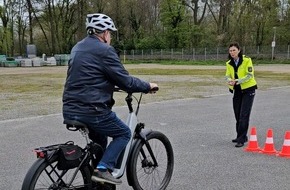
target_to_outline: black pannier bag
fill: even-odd
[[[58,162],[57,167],[59,170],[66,170],[78,167],[80,164],[82,160],[82,154],[83,156],[82,150],[79,146],[72,144],[64,144],[59,147],[58,155],[59,154],[58,158]]]

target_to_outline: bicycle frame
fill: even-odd
[[[135,131],[137,124],[137,117],[135,113],[136,112],[133,112],[129,113],[126,123],[129,128],[130,128],[131,132],[131,138],[126,147],[124,152],[120,168],[115,168],[112,174],[114,177],[118,178],[122,177],[125,171],[126,167],[127,160],[129,155],[130,151],[133,141]]]
[[[135,112],[132,105],[132,93],[128,93],[127,97],[126,98],[127,105],[129,110],[129,114],[126,121],[126,125],[130,128],[131,132],[131,138],[128,143],[124,151],[123,152],[122,159],[120,160],[121,164],[120,168],[115,168],[112,174],[114,177],[118,178],[122,177],[126,169],[127,161],[130,155],[130,150],[131,152],[132,147],[134,147],[134,141],[133,143],[135,136],[136,128],[138,124],[138,122],[137,115],[139,111],[139,107],[141,102],[142,96],[142,92],[137,102],[137,106],[135,110]],[[146,138],[146,134],[150,133],[152,131],[150,130],[145,130],[145,134],[143,136],[142,133],[144,132],[139,131],[136,133],[140,134],[141,138]],[[154,89],[157,91],[158,89],[159,88]]]

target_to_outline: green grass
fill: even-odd
[[[38,73],[20,72],[28,70],[24,68],[15,68],[20,70],[19,74],[0,74],[0,119],[14,118],[27,116],[42,115],[61,112],[63,87],[66,76],[65,68],[55,67],[53,71],[49,69]],[[224,69],[195,69],[178,67],[178,69],[166,68],[138,68],[130,67],[129,73],[133,75],[148,81],[155,82],[159,85],[160,91],[153,95],[144,96],[143,103],[161,101],[174,99],[193,98],[201,98],[215,94],[228,93],[228,90],[224,80]],[[259,90],[265,90],[269,88],[290,85],[290,77],[289,73],[276,73],[268,71],[256,71],[255,76],[258,83]],[[124,105],[124,94],[116,93],[114,97],[116,101],[116,105]]]
[[[202,61],[186,60],[182,61],[184,60],[126,60],[124,64],[153,64],[172,65],[225,65],[226,60],[210,60]],[[290,64],[290,60],[274,60],[260,59],[252,58],[253,64]]]
[[[127,60],[126,59],[125,64],[154,64],[171,65],[222,65],[226,63],[223,61],[210,61],[212,60],[204,61],[192,61],[184,60],[186,61],[178,60]]]
[[[63,74],[12,74],[10,75],[0,75],[0,86],[1,92],[10,93],[43,93],[41,94],[46,93],[50,95],[59,95],[58,91],[63,88],[63,83],[65,75]]]
[[[273,60],[275,61],[267,60],[253,59],[252,59],[254,64],[258,65],[259,64],[264,64],[268,65],[275,64],[290,64],[290,60]]]
[[[33,74],[18,74],[4,75],[0,75],[0,85],[1,93],[14,93],[23,94],[27,93],[32,94],[41,94],[51,96],[57,96],[61,95],[66,75],[64,74],[56,74],[50,73],[42,74]],[[168,82],[172,84],[175,83],[170,79],[172,75],[179,76],[186,76],[197,77],[201,79],[212,78],[218,81],[223,78],[224,70],[206,69],[208,70],[196,69],[158,69],[155,68],[151,69],[128,69],[131,75],[137,75],[160,76],[169,76]],[[255,75],[256,75],[257,80],[274,81],[290,81],[290,75],[287,73],[279,73],[279,74],[267,71],[256,71]],[[181,81],[190,86],[194,83],[191,81]],[[167,83],[167,80],[162,82]],[[206,83],[206,81],[202,81]]]
[[[224,71],[222,70],[214,70],[206,69],[208,70],[196,69],[128,69],[128,70],[131,74],[138,75],[192,75],[190,76],[199,75],[208,75],[219,76],[224,75]]]

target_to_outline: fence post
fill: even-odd
[[[219,55],[218,57],[219,53],[219,48],[217,46],[217,49],[216,54],[217,52],[216,59],[218,60]]]
[[[142,60],[144,60],[144,53],[142,48],[141,54],[142,52],[141,56],[142,54]]]
[[[173,57],[173,47],[171,50],[171,60]]]
[[[163,57],[163,53],[161,48],[160,52],[161,56],[161,60]]]
[[[195,60],[195,48],[193,48],[193,50],[192,59]]]
[[[132,51],[132,55],[134,61],[135,59],[134,52],[134,48]]]
[[[289,57],[290,45],[288,45],[287,55],[287,59],[289,59]]]
[[[124,50],[123,61],[125,64],[126,56],[126,50]]]
[[[181,57],[182,61],[184,56],[183,55],[183,49],[182,47],[181,53]]]
[[[207,49],[205,47],[204,55],[204,59],[206,62],[207,56],[206,58],[207,54]]]

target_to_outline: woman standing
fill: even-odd
[[[229,59],[226,63],[226,80],[229,86],[230,93],[233,93],[233,108],[235,116],[236,122],[236,130],[237,134],[236,138],[231,141],[237,143],[234,147],[243,147],[244,143],[248,141],[247,135],[249,124],[250,115],[255,95],[255,90],[257,89],[257,85],[256,81],[254,77],[254,70],[251,58],[247,57],[248,56],[243,55],[240,47],[238,43],[233,43],[229,45]]]

